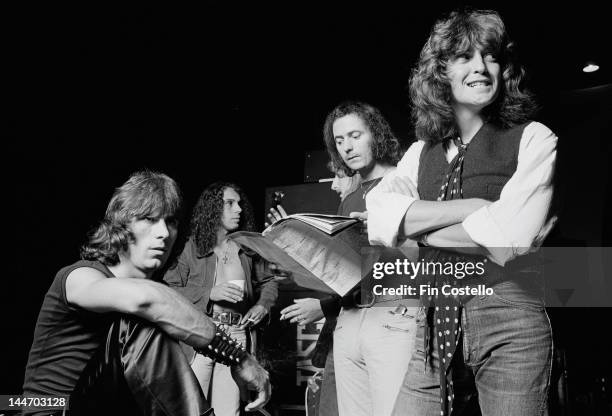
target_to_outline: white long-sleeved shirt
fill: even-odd
[[[517,256],[527,253],[538,235],[544,226],[552,199],[553,190],[552,181],[556,156],[557,136],[549,129],[539,122],[532,122],[525,127],[520,141],[517,168],[502,190],[499,199],[469,215],[462,223],[465,230],[473,241],[489,250],[489,258],[497,264],[503,265]],[[370,243],[378,245],[396,246],[400,226],[410,207],[417,197],[385,191],[385,185],[394,178],[401,177],[411,181],[414,185],[418,184],[419,160],[425,141],[416,141],[408,150],[399,163],[396,170],[385,177],[378,186],[371,190],[366,197],[366,205],[368,213],[368,230]],[[459,151],[451,140],[446,149],[446,159],[450,162]],[[406,220],[409,221],[409,212]]]

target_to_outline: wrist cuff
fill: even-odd
[[[208,357],[215,361],[229,366],[232,365],[238,365],[247,358],[248,354],[243,345],[231,337],[217,324],[215,336],[207,346],[201,349],[196,349],[196,352]]]

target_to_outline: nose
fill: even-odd
[[[168,225],[165,220],[165,219],[161,218],[154,226],[156,238],[165,239],[169,237],[170,235],[170,231]]]
[[[341,149],[343,153],[347,154],[351,152],[353,148],[353,142],[351,138],[349,137],[342,141]]]
[[[242,209],[238,203],[234,204],[234,212],[238,214],[240,214],[242,211]]]
[[[473,55],[470,61],[471,67],[472,67],[472,71],[478,73],[482,73],[486,72],[486,67],[483,56],[482,55],[480,51],[476,50]]]

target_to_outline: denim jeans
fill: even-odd
[[[237,385],[232,376],[230,367],[216,362],[205,356],[197,354],[191,364],[191,367],[197,378],[203,391],[214,409],[217,416],[238,416],[240,413],[240,404],[241,394],[239,386]],[[226,332],[233,338],[245,345],[247,336],[245,329],[237,329],[236,325],[227,326]]]
[[[333,352],[339,415],[344,416],[389,416],[391,412],[410,359],[416,332],[415,316],[418,308],[411,308],[403,315],[393,313],[396,307],[376,306],[368,308],[342,309],[338,318],[334,334]]]
[[[453,415],[478,414],[478,408],[483,415],[526,416],[545,415],[552,363],[552,336],[550,323],[540,296],[515,281],[506,281],[493,286],[494,296],[476,296],[465,303],[461,317],[463,336],[453,359],[453,385],[455,396]],[[417,319],[418,326],[415,350],[394,408],[393,415],[440,415],[439,358],[435,347],[431,348],[430,357],[426,368],[424,362],[424,337],[426,329],[425,311],[421,311]]]

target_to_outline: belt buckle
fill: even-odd
[[[232,313],[231,316],[231,324],[234,325],[238,325],[242,319],[242,314],[238,313]],[[236,318],[236,322],[234,322],[234,318]]]
[[[223,324],[231,324],[231,315],[230,315],[226,312],[220,312],[218,316],[219,322]]]

